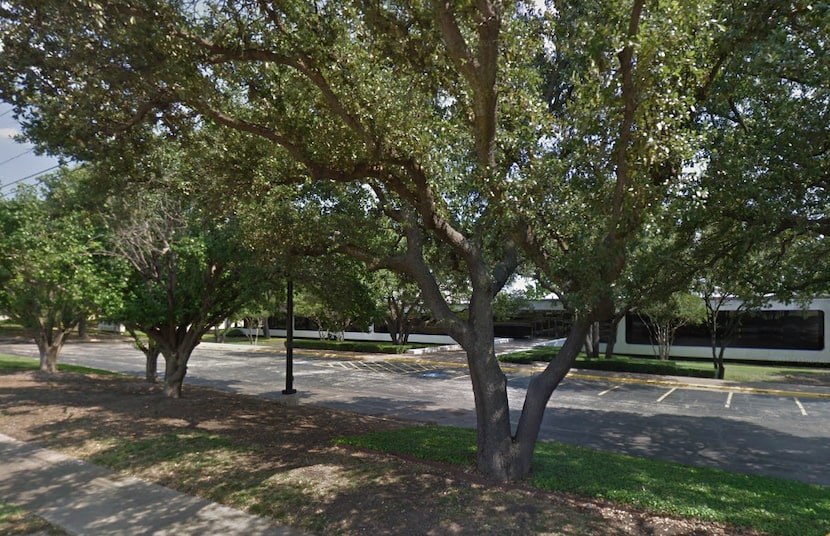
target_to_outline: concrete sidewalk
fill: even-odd
[[[102,468],[54,451],[43,449],[0,434],[0,500],[19,506],[72,534],[83,535],[174,535],[179,536],[243,534],[247,536],[301,536],[300,532],[281,526],[270,520],[254,516],[235,509],[183,494],[161,486],[130,477],[122,477]]]

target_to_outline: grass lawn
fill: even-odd
[[[540,442],[536,447],[531,484],[539,489],[613,501],[665,514],[711,520],[754,529],[782,536],[824,536],[830,533],[830,489],[798,482],[767,477],[735,474],[713,469],[696,467],[599,451],[552,442]],[[434,426],[424,426],[339,439],[340,443],[368,449],[407,455],[429,460],[468,466],[474,466],[476,436],[473,430]]]
[[[1,502],[0,503],[0,534],[17,535],[62,535],[66,534],[63,530],[52,526],[44,520],[38,517],[32,515],[20,508]]]
[[[824,536],[830,533],[830,489],[798,482],[759,476],[743,475],[541,441],[537,446],[529,485],[541,490],[609,501],[658,513],[720,522],[777,535]],[[250,474],[241,471],[263,446],[250,445],[251,434],[283,429],[262,425],[263,412],[252,429],[241,428],[238,438],[225,437],[222,432],[197,430],[189,426],[178,432],[144,438],[146,432],[131,429],[130,425],[138,426],[142,419],[125,423],[108,415],[100,422],[128,427],[122,438],[107,434],[89,443],[103,445],[103,449],[91,461],[119,470],[142,466],[156,471],[166,465],[186,492],[237,505],[256,504],[256,511],[269,515],[291,504],[304,502],[307,480],[289,489],[281,485],[273,467],[253,464]],[[399,454],[471,468],[475,463],[476,437],[473,430],[433,426],[416,426],[337,439],[337,444]],[[174,411],[188,399],[170,405],[165,400],[155,401],[148,410],[148,398],[134,395],[123,400],[147,411]],[[37,369],[37,360],[0,355],[0,372]],[[0,533],[4,533],[3,519],[17,519],[21,512],[0,506]],[[194,422],[212,422],[219,418],[212,414],[194,418],[194,407],[181,409]],[[326,442],[335,436],[366,431],[362,427],[346,433],[339,418]],[[245,420],[232,420],[216,429],[224,432],[245,424]],[[326,451],[321,445],[309,451],[307,442],[298,447],[308,457],[314,451]],[[264,446],[281,437],[290,438],[292,434],[267,435]],[[99,429],[82,420],[86,434]],[[348,471],[349,486],[362,479]],[[63,426],[73,426],[60,411],[58,416]],[[91,396],[89,389],[81,389],[83,401]],[[333,461],[306,464],[330,467]],[[189,423],[179,416],[165,421]],[[72,367],[77,372],[96,372],[82,367]],[[367,467],[367,460],[362,460],[355,467]],[[269,405],[265,410],[273,419],[273,409]],[[92,402],[96,412],[106,409]],[[273,453],[263,457],[271,464]],[[242,414],[255,414],[246,408]],[[74,430],[67,437],[78,435]]]
[[[14,356],[4,354],[0,354],[0,374],[18,371],[35,370],[39,370],[39,361],[33,358]],[[58,363],[58,370],[62,372],[72,372],[88,374],[114,375],[118,373],[99,369],[76,365]]]

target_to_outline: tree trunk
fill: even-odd
[[[135,345],[145,356],[145,378],[148,383],[155,383],[157,378],[158,358],[161,351],[159,344],[152,336],[148,338],[147,344],[144,343],[133,325],[127,323],[126,328],[133,339]]]
[[[52,345],[41,348],[39,344],[40,362],[40,371],[53,374],[58,372],[57,365],[60,348]]]
[[[724,358],[725,346],[722,346],[717,354],[717,356],[714,362],[715,374],[716,379],[724,380],[725,376],[725,369]]]
[[[80,339],[85,340],[89,338],[88,329],[88,322],[87,318],[85,314],[84,314],[79,317],[78,326],[78,334]]]
[[[169,339],[165,339],[161,332],[147,332],[150,336],[154,338],[161,353],[165,360],[164,395],[173,398],[178,398],[182,396],[183,384],[187,371],[187,366],[193,351],[200,343],[203,332],[195,325],[188,328],[183,327],[173,330]]]
[[[582,346],[591,324],[590,320],[576,319],[565,343],[559,352],[556,358],[552,360],[541,374],[534,376],[529,384],[522,411],[518,424],[515,439],[515,458],[513,462],[513,473],[508,478],[515,479],[522,479],[527,477],[530,471],[533,455],[547,404],[554,391],[570,370]]]
[[[181,398],[184,378],[187,370],[187,360],[177,354],[169,356],[165,355],[165,375],[163,392],[165,396],[172,398]]]
[[[41,332],[36,337],[36,342],[39,351],[40,365],[40,371],[52,374],[59,372],[57,366],[59,354],[62,348],[65,338],[65,332],[61,331],[55,333],[49,332]]]
[[[457,338],[466,351],[474,393],[477,422],[477,465],[479,472],[490,478],[501,481],[521,480],[529,475],[534,451],[546,406],[553,392],[570,369],[585,341],[592,322],[586,319],[579,319],[575,322],[567,339],[557,358],[553,360],[543,372],[532,379],[528,389],[515,438],[512,434],[509,404],[507,394],[507,379],[501,368],[495,355],[492,313],[488,321],[482,318],[490,311],[489,304],[476,306],[471,302],[470,311],[470,324],[473,328],[466,333],[467,338]]]
[[[668,360],[670,355],[671,347],[671,337],[670,333],[671,329],[670,326],[664,323],[655,323],[655,329],[657,334],[658,354],[658,358],[661,360]]]
[[[606,346],[605,359],[613,359],[614,355],[614,349],[617,338],[617,332],[621,319],[624,318],[625,314],[624,312],[619,312],[614,315],[608,340]]]
[[[585,345],[585,350],[586,354],[589,359],[599,359],[599,343],[600,335],[599,322],[594,322],[589,327],[588,333],[586,334]]]
[[[145,354],[146,358],[145,369],[145,378],[148,383],[155,383],[157,378],[158,360],[160,352],[156,345],[151,345]]]
[[[507,394],[507,380],[497,361],[492,330],[488,333],[477,330],[474,334],[472,344],[465,344],[474,395],[477,424],[477,465],[479,472],[488,477],[501,481],[519,479],[524,476],[521,470],[517,473],[515,465],[516,454],[511,433],[510,415]]]

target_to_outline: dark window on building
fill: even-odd
[[[793,350],[824,350],[824,312],[817,310],[766,310],[762,311],[743,313],[735,333],[728,347],[743,348],[755,348]],[[691,326],[686,325],[677,330],[674,346],[710,346],[710,339],[707,327],[703,325]],[[648,327],[637,314],[627,314],[626,319],[626,343],[651,345]],[[725,325],[727,315],[735,314],[735,311],[721,311],[720,325]]]

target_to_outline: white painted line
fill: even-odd
[[[620,385],[616,385],[606,390],[599,393],[598,396],[603,396],[608,393],[621,387]]]
[[[794,400],[796,404],[800,410],[803,416],[808,416],[808,414],[801,402],[800,402],[798,398],[794,397]]]
[[[729,391],[726,402],[724,407],[726,408],[730,408],[731,406],[733,395],[734,393]]]
[[[658,403],[663,401],[670,395],[675,391],[678,389],[675,387],[673,388],[672,388],[667,392],[659,398],[657,400]]]

